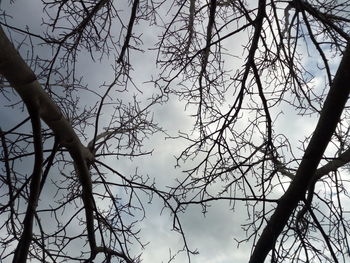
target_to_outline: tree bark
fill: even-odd
[[[279,201],[275,211],[269,220],[258,241],[254,249],[249,262],[252,263],[263,263],[276,242],[278,237],[286,225],[293,211],[301,200],[305,197],[306,192],[315,175],[318,166],[326,148],[335,130],[347,101],[350,93],[350,44],[348,44],[343,54],[343,56],[326,99],[313,135],[303,157],[294,179],[285,193]]]

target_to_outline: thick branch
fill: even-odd
[[[289,218],[299,201],[303,199],[315,173],[324,152],[335,130],[340,118],[342,112],[347,102],[350,91],[350,74],[347,73],[350,66],[350,45],[348,45],[344,52],[342,60],[340,64],[333,82],[331,86],[314,133],[304,155],[295,177],[285,194],[281,198],[275,211],[260,237],[250,258],[250,263],[263,263],[268,254],[274,246],[278,237],[287,223]]]
[[[93,156],[89,150],[83,146],[68,120],[65,119],[57,105],[56,105],[42,88],[35,75],[18,53],[3,31],[2,27],[0,27],[0,72],[16,90],[28,108],[36,109],[42,119],[52,130],[59,141],[59,143],[67,148],[75,164],[76,169],[82,188],[82,199],[84,204],[87,226],[89,243],[92,250],[96,249],[96,244],[94,232],[93,208],[94,206],[92,194],[92,184],[87,165],[87,161],[92,160]]]
[[[319,180],[319,179],[325,175],[329,174],[330,172],[335,171],[346,164],[350,162],[350,149],[344,151],[339,157],[329,162],[323,166],[318,169],[317,170],[315,174],[315,181]]]

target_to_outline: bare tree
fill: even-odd
[[[93,262],[96,257],[102,262],[139,262],[141,249],[145,242],[140,239],[138,222],[144,218],[144,204],[151,201],[155,195],[166,203],[167,194],[155,188],[153,180],[138,173],[125,175],[108,163],[124,158],[132,158],[150,154],[153,149],[143,150],[144,139],[161,130],[153,120],[150,108],[162,99],[156,94],[141,103],[136,95],[131,100],[122,94],[132,91],[133,80],[130,74],[129,52],[138,45],[139,39],[133,32],[133,23],[152,15],[145,2],[141,6],[137,0],[131,3],[131,13],[126,3],[125,8],[128,12],[129,21],[126,26],[120,13],[111,1],[97,1],[41,1],[45,19],[43,23],[44,33],[36,34],[29,29],[13,25],[5,10],[2,14],[0,32],[0,55],[1,93],[4,106],[12,109],[14,118],[19,120],[15,125],[3,123],[6,128],[1,130],[1,203],[0,207],[1,221],[1,244],[0,259],[15,262],[25,262],[29,259],[35,259],[41,262]],[[93,61],[108,61],[108,56],[115,56],[115,63],[110,80],[102,79],[100,88],[86,86],[80,76],[79,57],[82,51],[87,51]],[[112,29],[120,32],[119,38],[111,35]],[[137,10],[142,7],[143,14],[136,16]],[[33,165],[32,172],[27,171]],[[119,23],[111,24],[119,19]]]
[[[349,1],[305,1],[301,0],[283,1],[227,1],[212,0],[203,2],[193,1],[176,1],[174,15],[168,23],[159,43],[159,60],[164,70],[156,84],[164,88],[165,92],[177,94],[188,102],[188,108],[195,112],[196,123],[193,134],[183,134],[179,136],[188,140],[190,144],[178,158],[179,164],[195,158],[196,164],[188,171],[188,177],[173,188],[173,194],[180,200],[178,206],[179,211],[192,204],[200,204],[206,214],[209,203],[220,200],[229,200],[232,208],[239,204],[247,206],[247,219],[251,222],[242,224],[247,238],[239,241],[253,241],[250,263],[264,262],[267,256],[271,262],[346,262],[349,254],[348,180],[349,146],[349,113],[348,109],[350,52],[349,45]],[[312,124],[312,130],[306,132],[301,129],[291,131],[282,126],[301,121]]]
[[[140,241],[132,221],[124,221],[127,216],[143,208],[139,193],[156,194],[173,213],[175,229],[185,237],[177,215],[195,204],[201,205],[205,214],[211,202],[229,201],[231,207],[246,205],[248,223],[242,224],[247,236],[238,242],[253,241],[250,263],[264,262],[267,258],[272,262],[346,262],[350,250],[348,238],[349,230],[348,164],[350,160],[349,137],[349,113],[350,51],[349,47],[350,5],[349,1],[319,0],[266,1],[221,0],[199,1],[132,1],[124,9],[112,1],[42,1],[47,31],[41,35],[13,26],[4,12],[0,23],[11,34],[20,34],[23,41],[17,42],[20,52],[25,43],[37,49],[41,44],[52,49],[52,55],[48,58],[19,55],[4,32],[0,30],[0,72],[3,77],[1,91],[4,98],[9,98],[13,109],[26,108],[28,113],[23,121],[1,133],[3,172],[1,189],[7,189],[1,197],[1,213],[6,219],[0,230],[5,233],[1,257],[13,257],[15,262],[24,262],[28,257],[46,261],[91,261],[101,253],[107,263],[114,257],[121,262],[138,262],[140,257],[130,255],[130,242]],[[188,109],[196,120],[193,133],[174,136],[188,140],[189,145],[177,159],[179,163],[195,160],[193,167],[185,172],[189,175],[166,193],[155,188],[153,184],[138,174],[129,178],[107,164],[104,158],[108,156],[133,156],[148,154],[141,149],[143,139],[160,129],[149,115],[149,107],[173,94],[186,101]],[[152,98],[149,104],[141,108],[137,100],[128,105],[114,98],[116,88],[127,90],[132,83],[132,51],[142,50],[142,39],[136,28],[144,22],[160,31],[156,62],[162,70],[153,82],[160,94]],[[115,55],[114,77],[110,84],[101,85],[102,91],[92,90],[83,85],[75,71],[81,49],[88,52],[96,61]],[[75,103],[78,89],[97,94],[97,105],[79,112]],[[56,204],[42,210],[38,204],[49,178],[56,190]],[[69,249],[78,239],[89,244],[80,255],[69,255]],[[111,104],[114,110],[107,127],[101,128],[101,112]],[[310,122],[310,130],[288,130],[285,126],[299,121]],[[56,230],[48,230],[39,222],[45,215],[56,219]],[[26,159],[34,164],[32,175],[20,171],[19,164]],[[111,188],[126,189],[126,196],[115,197]],[[70,236],[69,231],[76,224],[82,225],[79,233]],[[65,209],[76,212],[65,219],[61,215]],[[184,247],[189,259],[191,252],[184,237]],[[9,94],[7,85],[15,89],[18,95]],[[52,178],[53,171],[61,176]],[[110,175],[119,178],[112,182]],[[109,206],[103,210],[106,199]],[[32,133],[28,131],[30,120]]]

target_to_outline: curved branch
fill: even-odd
[[[29,249],[32,239],[33,233],[33,223],[40,192],[40,182],[42,174],[43,153],[40,118],[38,109],[33,105],[29,104],[27,106],[29,114],[31,119],[33,132],[34,147],[35,155],[34,166],[33,171],[31,177],[30,189],[27,207],[25,217],[23,223],[23,231],[20,238],[19,243],[18,243],[14,254],[13,263],[26,263]]]

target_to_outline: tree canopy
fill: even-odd
[[[218,203],[227,202],[230,210],[245,206],[246,220],[240,224],[246,235],[237,241],[252,244],[249,262],[347,262],[350,251],[348,235],[350,230],[348,182],[350,155],[350,116],[348,99],[350,90],[350,2],[337,0],[246,1],[242,0],[174,1],[135,0],[122,3],[110,0],[89,1],[81,0],[44,0],[34,2],[41,21],[33,17],[34,24],[27,26],[11,11],[19,0],[0,4],[0,78],[1,114],[14,116],[8,123],[0,122],[1,147],[0,206],[1,259],[14,262],[25,262],[29,259],[45,262],[140,262],[146,241],[142,240],[142,221],[147,213],[146,204],[158,199],[172,218],[172,227],[181,235],[183,247],[178,253],[185,253],[189,262],[195,259],[196,251],[188,241],[180,217],[198,205],[206,213]],[[152,150],[145,146],[154,133],[162,133],[172,143],[182,140],[187,143],[173,162],[185,170],[180,178],[170,178],[167,187],[158,186],[154,175],[143,175],[141,165],[132,175],[121,172],[117,162],[124,158],[152,158]],[[153,118],[154,109],[165,105],[175,98],[185,103],[185,110],[193,119],[192,132],[166,131]],[[98,86],[84,81],[92,78],[93,73],[83,75],[92,66],[110,67],[103,76],[94,76]],[[139,75],[147,75],[147,82],[139,85]],[[147,61],[137,62],[141,54],[149,54]],[[176,252],[167,260],[176,261]]]

